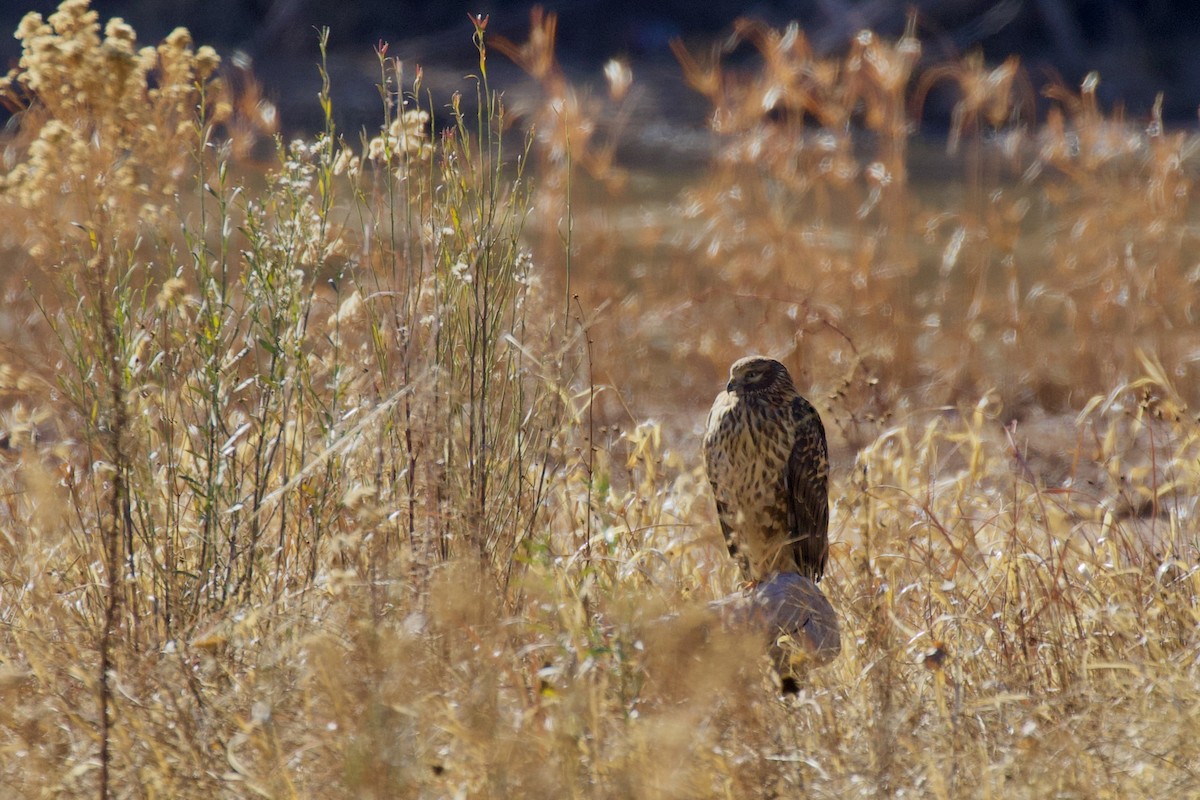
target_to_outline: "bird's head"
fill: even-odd
[[[751,356],[740,359],[733,364],[730,371],[730,378],[726,388],[728,392],[739,395],[758,394],[789,389],[795,391],[789,372],[783,364],[775,360],[761,356]]]

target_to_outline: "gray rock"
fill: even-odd
[[[811,661],[820,664],[828,663],[840,653],[841,647],[837,616],[832,606],[816,584],[805,576],[791,573],[777,574],[747,590],[710,603],[710,609],[717,613],[725,625],[736,628],[757,628],[771,638],[771,648],[777,664],[795,664],[796,656],[789,652],[788,640],[799,649],[801,661]]]

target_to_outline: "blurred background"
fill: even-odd
[[[704,112],[703,103],[685,91],[668,42],[679,37],[693,48],[722,41],[734,20],[747,15],[776,27],[798,20],[819,53],[838,53],[858,30],[868,28],[888,37],[902,32],[909,9],[915,9],[926,62],[948,61],[978,48],[990,63],[1019,55],[1037,88],[1057,79],[1075,88],[1092,69],[1101,75],[1099,98],[1108,107],[1120,100],[1134,119],[1148,114],[1158,92],[1164,92],[1164,117],[1178,124],[1194,123],[1200,98],[1200,9],[1185,0],[804,0],[747,3],[724,0],[700,3],[691,0],[567,0],[543,5],[559,15],[557,52],[571,80],[600,79],[599,68],[612,56],[625,56],[635,67],[638,83],[650,86],[661,113],[686,117]],[[470,3],[393,0],[93,0],[102,19],[121,16],[134,27],[143,43],[157,42],[176,26],[186,26],[198,42],[215,46],[227,60],[238,52],[263,84],[266,96],[278,106],[285,131],[314,128],[317,53],[315,27],[331,28],[331,68],[342,115],[373,120],[378,101],[369,79],[379,70],[371,49],[378,42],[390,43],[389,54],[420,63],[434,80],[441,69],[458,77],[475,63],[468,12],[490,15],[489,32],[522,42],[527,34],[532,3],[527,0],[476,0]],[[55,0],[8,0],[0,10],[0,25],[10,33],[26,11],[53,12]],[[0,37],[0,59],[11,68],[19,55],[18,43],[7,35]],[[927,117],[934,125],[945,110],[934,104]],[[509,66],[497,57],[491,67],[500,71]],[[360,119],[342,119],[355,127]]]
[[[793,0],[786,2],[571,0],[539,6],[525,0],[471,0],[470,4],[395,0],[91,0],[100,20],[122,17],[136,30],[140,45],[158,44],[178,25],[217,50],[248,121],[244,154],[266,169],[278,160],[270,132],[303,137],[321,130],[318,28],[329,28],[328,64],[336,129],[352,145],[380,130],[380,44],[403,65],[399,83],[408,89],[420,65],[423,100],[442,127],[453,91],[469,106],[479,66],[470,14],[487,15],[489,87],[503,92],[508,124],[533,130],[538,192],[526,238],[546,275],[567,274],[560,223],[569,204],[574,222],[572,286],[593,319],[595,378],[623,390],[596,399],[602,423],[627,419],[630,407],[691,435],[729,363],[749,346],[806,364],[799,382],[827,394],[848,445],[866,442],[898,404],[939,408],[996,389],[1009,414],[1036,407],[1055,414],[1076,410],[1092,396],[1141,373],[1141,350],[1161,355],[1183,387],[1200,371],[1200,348],[1189,298],[1200,269],[1200,238],[1189,225],[1196,147],[1176,138],[1196,129],[1200,87],[1200,12],[1181,0]],[[921,47],[910,79],[882,92],[902,108],[897,130],[870,119],[850,90],[848,52],[871,50],[894,65],[904,61],[891,49],[912,19]],[[815,98],[768,99],[775,86],[816,63],[841,74]],[[781,33],[794,19],[803,30],[813,56],[765,57],[766,29],[734,25],[748,16]],[[28,10],[51,14],[59,0],[0,4],[0,23],[12,31]],[[717,54],[724,75],[707,97],[688,85]],[[568,204],[562,142],[570,141],[585,181],[575,183]],[[605,65],[614,57],[627,63],[633,82],[617,93],[605,78]],[[0,58],[15,67],[19,41],[3,36]],[[1158,96],[1171,139],[1149,121]],[[681,42],[695,62],[682,67],[671,43]],[[836,132],[832,138],[814,132],[814,120]],[[532,65],[553,64],[539,80]],[[880,38],[855,42],[865,28]]]

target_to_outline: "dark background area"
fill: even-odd
[[[559,14],[558,53],[570,77],[598,79],[600,66],[615,54],[629,57],[637,80],[680,81],[667,42],[678,36],[694,46],[723,39],[738,16],[755,17],[778,27],[797,19],[820,53],[836,53],[863,27],[891,37],[902,33],[909,8],[916,8],[925,61],[934,64],[980,48],[990,64],[1013,54],[1020,55],[1036,88],[1059,77],[1074,88],[1091,69],[1101,73],[1100,98],[1109,107],[1120,100],[1134,119],[1147,115],[1158,92],[1165,93],[1164,114],[1177,125],[1195,123],[1200,92],[1200,4],[1183,0],[912,0],[796,0],[776,2],[589,0],[565,0],[542,4]],[[408,2],[402,0],[92,0],[103,20],[118,15],[134,26],[142,43],[156,43],[177,25],[189,28],[198,44],[211,44],[228,60],[237,51],[247,54],[268,96],[280,106],[285,129],[312,125],[317,55],[315,27],[331,27],[331,65],[335,81],[335,98],[351,106],[378,104],[371,82],[379,72],[372,48],[379,41],[389,42],[392,55],[458,76],[476,63],[467,12],[490,14],[489,30],[520,42],[527,34],[531,3],[526,0],[477,0],[473,2]],[[10,35],[25,11],[54,12],[55,0],[6,1],[0,11],[0,24]],[[18,43],[9,35],[0,36],[0,60],[11,68],[19,56]],[[656,94],[669,100],[685,93],[680,86]]]

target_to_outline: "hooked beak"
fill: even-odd
[[[734,381],[730,380],[727,384],[726,391],[732,393],[734,390]]]

